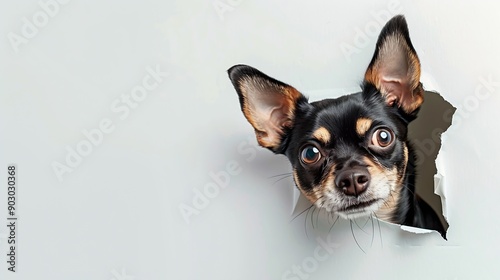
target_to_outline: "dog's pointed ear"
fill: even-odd
[[[410,39],[409,34],[408,27],[404,16],[400,15],[394,17],[385,25],[380,34],[377,42],[374,55],[365,74],[365,82],[372,84],[381,92],[389,106],[396,105],[408,114],[416,113],[423,102],[423,89],[420,80],[420,62]]]
[[[258,143],[262,146],[270,149],[276,153],[281,153],[282,143],[287,134],[293,126],[297,109],[301,102],[307,103],[307,99],[298,91],[294,88],[286,84],[272,78],[254,68],[244,65],[237,65],[232,67],[228,71],[229,77],[239,96],[240,105],[243,113],[246,118],[255,130]]]

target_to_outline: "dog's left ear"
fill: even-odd
[[[394,17],[385,25],[380,34],[377,42],[374,55],[365,74],[365,82],[372,84],[381,92],[389,106],[397,104],[405,113],[409,114],[416,113],[423,102],[423,89],[420,80],[420,62],[410,39],[407,24],[404,16],[399,15]]]

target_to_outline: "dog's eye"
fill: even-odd
[[[393,143],[395,138],[393,133],[391,130],[384,128],[380,128],[375,131],[372,136],[372,142],[371,144],[377,147],[383,148],[387,147]]]
[[[317,162],[321,159],[321,154],[319,150],[319,149],[312,145],[308,145],[304,147],[301,152],[301,161],[305,164],[313,164]]]

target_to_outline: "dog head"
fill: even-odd
[[[407,124],[414,119],[423,101],[423,90],[420,80],[420,62],[410,40],[407,24],[403,16],[396,16],[388,22],[382,30],[377,42],[374,55],[365,73],[361,92],[333,99],[327,99],[311,103],[298,90],[263,73],[249,66],[237,65],[228,70],[229,76],[238,94],[241,108],[245,117],[254,128],[258,143],[276,153],[286,155],[292,165],[294,181],[302,193],[317,206],[336,213],[345,218],[354,218],[375,213],[380,217],[389,219],[403,187],[408,163],[411,157],[407,140]]]

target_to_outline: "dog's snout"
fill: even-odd
[[[345,195],[352,196],[356,197],[363,193],[368,187],[370,182],[371,176],[366,168],[353,168],[342,171],[336,176],[335,181],[336,186],[341,190],[342,190]]]

